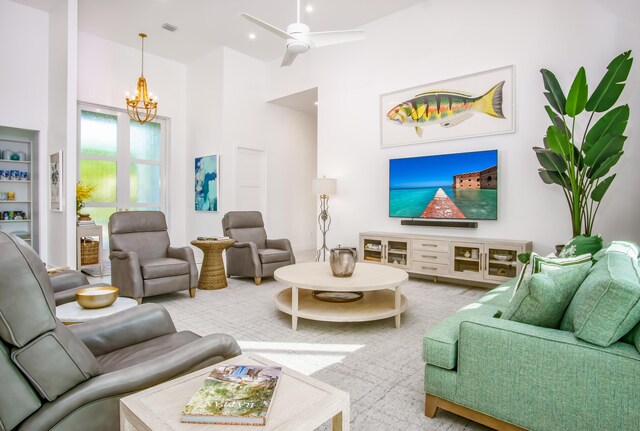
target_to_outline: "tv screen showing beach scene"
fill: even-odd
[[[396,159],[391,159],[389,165],[389,216],[407,218],[493,220],[497,219],[498,174],[497,170],[498,154],[497,150]]]

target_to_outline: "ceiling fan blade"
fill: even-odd
[[[365,39],[365,34],[364,30],[347,30],[343,31],[310,32],[304,35],[309,38],[312,45],[316,47],[328,46],[331,45],[356,41]]]
[[[282,38],[287,39],[292,38],[296,38],[285,31],[278,28],[255,17],[246,13],[241,13],[240,15],[257,25],[270,32]]]
[[[288,50],[286,50],[282,61],[281,66],[282,67],[290,66],[293,62],[297,56],[297,54],[293,53]]]

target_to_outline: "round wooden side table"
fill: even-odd
[[[210,290],[221,289],[227,287],[227,280],[222,255],[222,251],[233,245],[236,241],[232,239],[222,239],[220,240],[195,240],[191,241],[192,245],[201,249],[204,254],[202,266],[200,273],[198,287],[199,289]]]

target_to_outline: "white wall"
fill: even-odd
[[[560,188],[543,184],[537,174],[538,164],[531,147],[539,146],[549,121],[543,109],[545,103],[540,68],[554,71],[567,91],[579,67],[585,65],[591,89],[595,88],[609,61],[624,50],[632,49],[640,56],[640,30],[637,24],[639,4],[634,0],[617,0],[616,7],[601,6],[597,1],[568,0],[561,2],[546,0],[531,2],[461,0],[457,2],[425,2],[365,26],[367,37],[365,41],[314,50],[298,59],[291,68],[279,68],[279,60],[268,63],[267,98],[274,98],[316,86],[319,90],[318,139],[318,172],[338,179],[338,194],[332,201],[332,224],[328,240],[331,247],[339,243],[356,245],[359,232],[369,230],[502,238],[531,239],[538,251],[547,252],[572,237],[569,214]],[[383,149],[379,145],[379,95],[391,91],[465,75],[511,64],[515,65],[517,133]],[[400,220],[388,218],[388,159],[393,158],[496,149],[500,152],[499,221],[481,221],[477,230],[400,226]],[[640,208],[636,185],[640,182],[640,146],[634,145],[639,135],[637,113],[640,109],[640,64],[636,61],[622,100],[630,103],[632,112],[624,158],[617,169],[618,175],[600,211],[595,227],[608,240],[623,238],[640,241],[640,229],[637,218]]]
[[[233,154],[232,146],[224,145],[223,136],[223,69],[224,49],[219,49],[187,65],[187,105],[188,137],[187,157],[183,165],[185,174],[188,179],[183,190],[186,197],[185,204],[185,209],[187,224],[187,236],[193,239],[199,236],[221,236],[221,219],[223,211],[230,207],[229,202],[233,201],[233,190],[227,178],[233,178],[233,165],[229,163]],[[208,213],[195,211],[194,180],[194,157],[219,154],[221,162],[219,176],[221,185],[218,198],[219,213]],[[201,257],[201,251],[196,248],[195,253]]]
[[[49,72],[48,151],[41,156],[47,166],[41,172],[48,172],[48,155],[63,150],[64,201],[61,213],[48,211],[48,191],[41,195],[41,208],[48,213],[48,223],[46,239],[50,264],[56,266],[69,266],[75,269],[76,261],[75,197],[76,171],[76,156],[77,120],[76,111],[77,89],[77,0],[58,0],[53,2],[49,14]],[[48,175],[40,175],[43,183],[48,184]]]
[[[145,75],[150,91],[159,96],[158,115],[170,118],[169,136],[170,146],[168,150],[168,173],[169,210],[167,215],[172,244],[181,245],[187,243],[185,212],[186,203],[185,188],[191,177],[185,170],[188,150],[186,116],[186,65],[145,52]],[[78,32],[78,101],[125,109],[125,92],[134,91],[140,72],[142,51],[106,40],[83,32]],[[153,33],[145,42],[147,46],[153,43]]]
[[[0,126],[32,130],[38,132],[39,172],[47,172],[47,135],[49,84],[48,79],[49,59],[49,18],[47,13],[6,0],[0,0],[0,41],[0,56],[2,63],[0,70]],[[39,208],[40,253],[43,260],[47,260],[46,238],[47,228],[47,175],[41,175],[38,186],[40,199]]]
[[[265,96],[265,63],[224,47],[188,65],[189,140],[191,153],[187,171],[190,181],[185,189],[189,200],[187,215],[190,237],[222,235],[221,218],[225,213],[235,208],[235,190],[236,184],[235,169],[237,147],[243,147],[266,151],[267,167],[267,212],[264,216],[269,237],[288,237],[296,249],[315,248],[314,222],[315,198],[310,191],[311,178],[315,178],[315,118],[307,114],[267,103]],[[219,213],[194,212],[193,180],[191,176],[193,171],[193,157],[220,154],[220,182]]]

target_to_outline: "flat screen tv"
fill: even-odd
[[[498,154],[497,150],[417,157],[389,160],[389,217],[443,219],[497,220],[498,174],[497,170]]]

